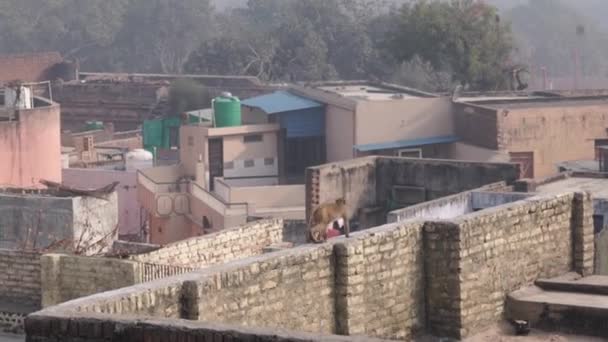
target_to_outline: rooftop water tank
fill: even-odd
[[[141,170],[153,167],[154,159],[152,153],[146,150],[142,149],[136,149],[131,151],[126,154],[126,171],[134,171]]]
[[[85,131],[102,130],[104,129],[104,125],[102,121],[88,121],[86,122]]]
[[[214,118],[215,122],[215,127],[227,127],[240,126],[242,123],[241,109],[241,105],[240,101],[237,97],[233,96],[229,93],[223,93],[221,96],[217,97],[213,100]]]

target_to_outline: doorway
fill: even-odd
[[[511,162],[516,163],[520,165],[520,178],[533,179],[534,177],[534,156],[533,152],[513,152],[509,153]]]
[[[224,165],[223,154],[223,139],[221,138],[209,139],[208,155],[209,157],[209,187],[212,192],[214,189],[214,178],[219,177],[223,177],[223,169]]]

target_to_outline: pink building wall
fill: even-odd
[[[119,235],[132,235],[140,233],[140,207],[137,197],[137,177],[136,172],[118,171],[98,169],[63,169],[63,183],[69,186],[85,188],[96,188],[101,187],[116,181],[120,182],[117,188],[119,215]]]
[[[62,179],[61,170],[60,115],[60,105],[47,102],[45,106],[38,106],[32,109],[18,111],[18,120],[12,121],[0,121],[0,186],[38,188],[44,187],[39,183],[40,178],[60,183]],[[37,100],[37,106],[41,101]]]

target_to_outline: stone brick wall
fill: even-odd
[[[198,319],[202,321],[244,325],[254,327],[276,328],[325,334],[335,333],[335,316],[334,287],[335,271],[333,259],[333,245],[327,244],[318,246],[308,246],[251,259],[244,265],[237,264],[229,269],[209,269],[206,273],[210,275],[196,283],[198,308]]]
[[[425,327],[424,300],[424,272],[422,234],[422,222],[407,224],[389,225],[362,233],[356,233],[353,238],[336,245],[337,264],[336,289],[338,332],[349,335],[363,335],[387,338],[396,338],[410,341],[416,333],[423,332]]]
[[[318,335],[306,333],[281,331],[274,329],[263,329],[208,323],[203,323],[171,319],[141,319],[137,321],[117,318],[106,315],[99,315],[92,318],[73,317],[69,315],[55,315],[51,318],[35,314],[27,318],[28,342],[81,342],[85,341],[104,342],[190,341],[219,342],[245,341],[268,342],[376,342],[389,341],[375,338],[329,335]]]
[[[593,266],[593,230],[590,218],[593,207],[589,194],[569,194],[537,197],[461,216],[450,221],[396,223],[353,233],[349,239],[339,237],[319,245],[308,245],[211,266],[185,274],[78,299],[46,309],[28,318],[31,323],[25,326],[31,341],[76,341],[75,337],[97,336],[107,328],[107,337],[89,340],[98,341],[120,340],[122,330],[116,326],[140,326],[127,317],[159,317],[190,320],[194,329],[206,329],[207,322],[273,329],[289,329],[324,335],[310,340],[327,340],[327,334],[335,334],[411,340],[418,332],[430,332],[440,336],[465,338],[502,320],[506,295],[543,277],[552,277],[574,270],[591,271]],[[172,321],[161,328],[150,328],[159,335],[180,332],[183,321]],[[219,340],[233,333],[230,327],[217,334]],[[133,340],[138,340],[143,332],[139,330]],[[78,324],[74,331],[68,327],[72,324]],[[91,322],[100,315],[100,322]]]
[[[88,257],[60,254],[47,254],[40,257],[42,286],[42,306],[46,307],[89,295],[130,286],[140,283],[146,282],[192,271],[192,269],[172,266],[149,264],[134,261],[109,258]]]
[[[41,304],[41,295],[40,254],[34,252],[0,249],[0,302],[8,302],[17,304],[35,309],[39,308]]]
[[[150,253],[133,256],[133,260],[150,263],[197,268],[200,268],[219,263],[224,263],[239,259],[262,254],[264,247],[283,241],[283,221],[279,219],[269,219],[252,222],[235,228],[223,230],[217,233],[206,235],[177,242]]]
[[[136,272],[135,263],[117,259],[105,258],[82,257],[58,254],[46,254],[41,257],[42,271],[42,306],[46,307],[88,295],[132,285],[136,283]]]
[[[537,279],[555,277],[574,269],[592,273],[593,257],[593,230],[591,218],[593,204],[588,194],[564,194],[551,197],[540,197],[518,202],[457,218],[452,222],[426,223],[425,236],[427,275],[429,280],[428,300],[430,328],[433,332],[454,337],[469,336],[502,319],[504,302],[507,294],[532,283]]]

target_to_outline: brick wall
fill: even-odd
[[[136,275],[135,262],[129,262],[117,259],[105,258],[82,257],[58,254],[46,254],[41,257],[42,271],[42,283],[43,287],[42,300],[43,307],[58,304],[75,298],[132,285],[136,283]]]
[[[41,273],[42,285],[42,306],[46,307],[89,295],[130,286],[140,283],[150,281],[188,272],[193,269],[172,266],[148,264],[134,261],[110,258],[88,257],[60,254],[45,254],[40,259],[42,269]]]
[[[17,304],[35,309],[39,308],[41,304],[41,286],[40,263],[40,254],[32,252],[28,252],[12,250],[0,249],[0,302],[8,302]]]
[[[339,311],[336,315],[340,332],[349,335],[362,335],[410,340],[415,334],[424,331],[424,285],[422,233],[422,222],[417,223],[385,226],[366,233],[357,233],[353,239],[346,240],[344,244],[336,244],[338,270],[336,295]]]
[[[56,64],[63,62],[61,55],[57,52],[48,52],[44,53],[36,53],[20,55],[8,55],[0,56],[0,84],[4,82],[18,80],[26,82],[43,81],[48,80],[49,72]]]
[[[223,230],[217,233],[206,235],[177,242],[150,253],[133,256],[133,260],[150,263],[199,268],[219,263],[223,263],[255,255],[262,254],[264,247],[283,241],[283,221],[279,219],[268,219],[253,222],[234,228]]]
[[[333,249],[330,244],[318,246],[308,246],[277,253],[273,256],[264,256],[252,259],[244,265],[239,265],[229,270],[219,269],[209,269],[207,277],[196,283],[198,294],[198,319],[202,321],[244,325],[254,327],[277,328],[326,334],[331,334],[335,332],[334,272]]]
[[[81,334],[80,325],[74,330],[53,327],[70,326],[76,313],[86,322],[85,327],[95,335],[118,320],[128,320],[120,326],[136,324],[125,317],[133,315],[188,319],[196,329],[202,329],[208,322],[274,329],[291,329],[324,335],[310,340],[325,340],[327,334],[362,335],[384,338],[412,339],[419,332],[431,332],[440,336],[464,338],[502,320],[506,295],[543,277],[551,277],[574,270],[591,271],[593,264],[593,230],[590,217],[593,207],[590,195],[570,193],[557,196],[537,197],[461,216],[450,221],[395,223],[352,234],[350,239],[340,237],[320,245],[308,245],[213,266],[189,273],[79,299],[46,309],[27,319],[33,323],[26,330],[31,341],[50,341],[54,338],[73,342]],[[158,334],[169,334],[180,330],[181,321],[152,331]],[[101,341],[119,338],[122,330],[111,327],[106,339],[91,339]],[[230,327],[218,333],[218,340],[231,333]],[[98,314],[107,315],[98,323],[91,322]]]
[[[532,283],[539,278],[554,277],[573,270],[582,270],[586,273],[592,272],[593,256],[593,229],[591,219],[593,205],[588,194],[565,194],[559,196],[535,198],[472,214],[456,219],[452,222],[430,223],[425,227],[427,274],[430,280],[428,289],[430,329],[437,334],[458,337],[469,336],[502,319],[504,302],[507,294]]]
[[[234,341],[281,342],[375,342],[389,341],[376,338],[329,335],[320,335],[295,332],[279,331],[272,329],[249,328],[240,326],[232,326],[221,324],[193,322],[171,319],[147,319],[129,320],[103,315],[92,318],[77,318],[66,315],[55,315],[51,317],[47,317],[36,314],[28,317],[27,322],[27,328],[30,333],[27,341],[36,342],[55,342],[59,340],[63,342],[80,342],[84,341],[107,342],[189,341],[221,342]]]

